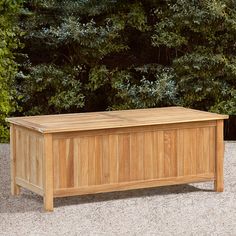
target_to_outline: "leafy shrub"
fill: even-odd
[[[14,81],[14,77],[17,71],[17,65],[14,59],[14,51],[21,45],[19,42],[18,35],[20,34],[19,29],[17,26],[16,21],[15,15],[16,15],[19,9],[21,1],[15,1],[1,1],[0,4],[0,142],[5,142],[8,140],[9,134],[8,128],[5,119],[10,113],[14,111],[14,102],[12,98],[15,92],[12,86]]]

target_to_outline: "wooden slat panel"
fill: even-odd
[[[116,135],[109,135],[109,147],[110,167],[110,183],[118,183],[118,160],[119,162],[118,155],[118,136]]]
[[[177,176],[177,167],[176,148],[176,131],[165,131],[164,134],[164,173],[165,177],[168,177]]]
[[[17,151],[15,155],[16,155],[16,164],[17,168],[16,169],[16,176],[21,178],[23,177],[22,174],[22,167],[21,169],[22,162],[21,160],[23,155],[22,151],[23,146],[21,144],[22,141],[21,136],[21,132],[17,127],[16,129],[16,149]]]
[[[184,137],[184,131],[183,129],[179,129],[177,132],[177,176],[184,176],[184,140],[185,142]]]
[[[101,136],[95,136],[95,171],[96,185],[98,185],[102,183],[102,152],[103,150],[102,151],[103,144],[102,146],[103,137]]]
[[[191,175],[196,175],[197,171],[197,130],[195,129],[189,129],[189,139],[190,137],[189,142],[190,152],[191,168]]]
[[[209,144],[210,136],[210,132],[209,128],[203,128],[203,137],[202,135],[203,143],[203,159],[204,157],[203,162],[203,173],[209,173],[209,159],[210,149]]]
[[[143,133],[134,133],[130,134],[130,177],[131,182],[132,181],[137,180],[143,180],[144,178],[144,137]]]
[[[88,184],[88,148],[89,150],[88,143],[88,139],[86,138],[81,137],[80,139],[79,146],[79,160],[78,164],[79,168],[79,173],[78,178],[79,176],[78,182],[79,186],[87,186]]]
[[[201,174],[205,172],[204,169],[204,164],[205,164],[204,162],[206,157],[204,157],[204,146],[205,146],[203,138],[204,133],[204,129],[202,128],[198,128],[197,135],[198,148],[197,151],[198,158],[197,165],[197,174]]]
[[[37,144],[37,139],[36,137],[31,135],[29,141],[29,150],[30,148],[29,152],[30,164],[29,162],[30,166],[30,175],[29,182],[35,185],[37,185],[37,154],[36,149],[37,145],[36,142]]]
[[[16,126],[16,146],[17,150],[16,155],[16,165],[17,163],[16,176],[19,178],[24,180],[30,184],[37,186],[42,188],[43,185],[42,180],[42,170],[43,148],[43,136],[40,134],[30,130],[29,129]]]
[[[145,132],[144,135],[144,179],[153,179],[153,132]]]
[[[60,186],[60,155],[59,142],[58,140],[54,140],[53,143],[53,150],[54,166],[54,189],[58,189]]]
[[[115,134],[113,135],[107,134],[95,136],[82,136],[63,140],[59,139],[57,140],[59,147],[59,169],[66,166],[66,170],[59,171],[59,186],[55,183],[56,188],[74,187],[99,185],[149,179],[159,179],[169,177],[195,175],[203,173],[209,173],[209,166],[215,163],[210,163],[209,154],[212,151],[211,157],[215,156],[213,151],[209,149],[210,141],[210,132],[213,137],[215,127],[194,128],[177,130],[176,129],[163,131],[159,130],[144,132],[137,132]],[[206,168],[206,161],[208,163]]]
[[[130,179],[130,135],[125,134],[123,135],[119,135],[118,137],[119,155],[119,182],[123,182],[131,180]]]
[[[37,184],[39,187],[43,187],[43,138],[41,137],[39,138],[38,139],[38,149],[37,153],[38,151],[37,159],[38,157],[37,161],[38,165],[37,164],[38,171],[37,180]]]
[[[79,150],[80,146],[79,145],[79,140],[81,139],[77,138],[75,138],[73,139],[74,145],[74,153],[73,158],[74,156],[74,162],[73,160],[74,164],[74,187],[79,187],[79,177],[78,179],[79,171]]]
[[[26,155],[26,149],[24,148],[26,140],[25,135],[25,133],[22,129],[20,132],[21,141],[19,145],[21,145],[22,149],[22,151],[20,159],[20,167],[21,177],[26,180],[26,157],[25,159]]]
[[[110,183],[110,161],[109,148],[110,150],[109,143],[109,136],[105,135],[102,138],[102,169],[102,182],[103,184],[107,184]]]
[[[209,169],[210,173],[214,173],[215,171],[215,162],[216,150],[215,152],[216,144],[216,129],[215,127],[211,127],[209,128],[210,132],[209,139],[210,137],[209,144]]]
[[[24,155],[25,161],[25,176],[27,181],[30,182],[30,157],[29,148],[30,150],[29,134],[26,130],[25,133],[25,149],[24,147],[25,153],[25,157]]]
[[[184,176],[191,175],[191,161],[190,156],[191,158],[190,151],[189,140],[190,136],[189,138],[189,133],[190,133],[188,129],[185,129],[183,130],[184,134],[184,140],[183,144],[184,148]]]
[[[67,183],[66,178],[66,173],[67,175],[66,170],[66,139],[64,140],[59,140],[59,182],[60,188],[65,188]]]
[[[88,184],[91,185],[95,185],[96,183],[96,177],[95,168],[96,170],[95,163],[95,137],[86,137],[88,140]]]
[[[164,132],[162,131],[158,131],[157,133],[156,131],[155,137],[157,140],[157,148],[155,150],[157,158],[157,178],[161,178],[164,177],[164,146]]]
[[[212,136],[214,136],[214,131],[212,130],[216,128],[211,128],[207,127],[209,128],[199,128],[198,131],[198,136],[197,141],[198,139],[197,148],[197,156],[198,154],[197,161],[197,174],[202,174],[211,172],[210,170],[210,165],[214,163],[214,158],[215,154],[213,149],[214,149],[215,146],[210,139],[211,139]],[[209,158],[213,158],[213,162],[209,160],[211,159]],[[214,167],[211,167],[212,168],[214,169]]]
[[[74,143],[72,139],[67,139],[66,146],[66,165],[67,181],[67,186],[69,187],[73,187],[74,185],[74,151],[73,153],[74,147]]]

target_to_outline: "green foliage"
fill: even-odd
[[[26,115],[73,112],[113,109],[123,109],[178,105],[230,114],[235,114],[236,96],[236,46],[235,42],[236,34],[236,2],[232,0],[212,0],[208,1],[186,0],[147,1],[134,0],[130,1],[120,0],[67,0],[29,0],[25,2],[19,23],[25,34],[20,39],[25,45],[24,49],[18,50],[17,60],[20,70],[14,82],[17,91],[12,94],[18,106],[18,111],[14,115]]]
[[[167,106],[173,104],[174,100],[177,103],[176,85],[174,79],[174,73],[172,69],[168,68],[163,68],[155,64],[153,65],[146,65],[142,67],[135,68],[132,74],[125,71],[119,71],[113,81],[113,88],[116,89],[116,96],[121,101],[113,106],[116,109],[134,109],[139,108],[154,107]]]
[[[165,46],[169,48],[173,48],[173,54],[171,63],[176,73],[176,79],[181,105],[188,106],[208,110],[212,110],[230,114],[236,110],[233,108],[234,92],[230,93],[231,89],[235,90],[236,86],[235,80],[236,78],[235,63],[236,47],[234,40],[236,36],[236,6],[235,1],[227,0],[195,1],[179,0],[175,1],[169,0],[156,13],[159,20],[155,26],[155,33],[152,37],[152,42],[154,46]]]
[[[14,105],[12,100],[12,96],[14,92],[12,88],[11,92],[10,90],[11,85],[12,87],[13,79],[17,71],[17,65],[14,60],[14,52],[20,45],[17,35],[19,34],[19,30],[16,24],[14,14],[16,14],[19,8],[21,1],[1,1],[0,4],[0,142],[4,142],[8,140],[9,133],[5,119],[10,113],[14,111]]]
[[[27,76],[22,75],[24,74],[18,73],[17,80],[21,81],[25,85],[18,89],[18,96],[20,99],[19,103],[25,110],[25,114],[28,115],[55,113],[65,112],[70,109],[71,110],[79,108],[84,106],[84,96],[81,91],[82,90],[80,81],[75,78],[81,73],[82,69],[78,67],[73,69],[69,68],[59,68],[54,65],[47,65],[41,64],[31,68],[30,74]]]
[[[172,89],[172,83],[157,76],[158,71],[149,76],[135,70],[136,65],[148,64],[152,60],[151,56],[146,60],[146,51],[153,55],[156,49],[150,44],[151,40],[150,27],[148,23],[148,13],[146,7],[139,1],[110,1],[106,0],[100,1],[55,1],[35,1],[26,1],[25,8],[25,13],[22,18],[21,25],[26,33],[22,39],[26,48],[21,52],[27,56],[19,58],[21,73],[17,76],[18,105],[22,107],[20,114],[26,115],[97,110],[112,109],[119,109],[119,107],[140,107],[161,105],[161,101],[167,100],[164,104],[171,104],[176,90],[173,88],[173,96],[167,97],[166,89]],[[128,95],[132,93],[136,97],[134,102]],[[80,68],[78,73],[74,73],[74,68]],[[66,83],[62,83],[63,78],[67,78]],[[139,96],[145,90],[146,95]],[[123,80],[131,75],[130,80]],[[129,83],[128,88],[125,83]],[[145,89],[140,89],[145,85]]]

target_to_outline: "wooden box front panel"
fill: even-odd
[[[22,127],[16,127],[15,133],[16,137],[15,136],[16,154],[15,152],[16,158],[16,182],[22,185],[28,184],[39,187],[41,189],[43,189],[43,172],[42,168],[43,162],[43,136],[39,133],[30,130]]]
[[[53,138],[54,172],[54,190],[95,186],[102,185],[112,185],[116,186],[121,183],[146,181],[156,179],[177,178],[183,176],[194,176],[211,174],[214,175],[215,157],[215,122],[204,123],[199,121],[199,125],[176,125],[154,126],[109,130],[104,132],[100,131],[81,132],[76,134],[72,133],[54,134]]]

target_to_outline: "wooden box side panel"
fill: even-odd
[[[215,156],[215,125],[199,127],[193,125],[188,127],[182,128],[160,129],[156,128],[145,130],[138,128],[129,129],[129,133],[125,131],[114,133],[95,134],[85,133],[72,136],[64,134],[58,138],[55,136],[53,140],[54,166],[54,190],[67,189],[105,185],[116,186],[120,184],[131,182],[131,183],[154,180],[158,180],[191,176],[197,176],[210,175],[214,176]]]
[[[29,130],[29,129],[17,126],[15,131],[16,139],[16,144],[15,142],[16,148],[16,183],[31,190],[38,193],[41,193],[43,188],[43,172],[42,168],[43,160],[43,136],[37,132]]]

